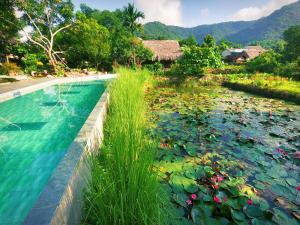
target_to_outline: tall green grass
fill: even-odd
[[[110,104],[107,121],[105,127],[105,135],[104,144],[100,151],[100,156],[94,160],[90,189],[86,196],[85,213],[84,224],[115,225],[156,225],[163,224],[164,213],[162,203],[163,194],[161,187],[155,174],[151,172],[151,168],[154,158],[154,146],[148,138],[146,134],[146,127],[144,93],[144,86],[149,77],[148,71],[132,71],[125,69],[118,70],[119,77],[113,83],[110,88]]]

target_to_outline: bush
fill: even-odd
[[[299,62],[291,62],[293,63],[280,64],[275,70],[275,74],[282,75],[280,76],[285,76],[291,78],[295,80],[300,80],[300,67]]]
[[[273,73],[278,66],[279,64],[280,55],[272,50],[269,51],[264,53],[256,58],[252,60],[247,63],[247,70],[250,72],[258,72],[269,73]]]
[[[172,69],[178,69],[181,74],[184,75],[202,75],[203,73],[203,69],[206,68],[221,68],[223,65],[222,58],[221,60],[221,55],[216,47],[203,47],[194,46],[190,47],[183,47],[183,53],[184,51],[182,58],[178,60],[178,64]]]
[[[158,62],[153,63],[155,64],[148,64],[144,65],[144,68],[147,69],[153,73],[153,74],[158,75],[163,75],[164,71],[164,67],[162,63]]]
[[[46,56],[42,53],[35,53],[31,54],[28,54],[23,57],[22,62],[25,73],[29,74],[34,71],[36,72],[40,72],[48,68],[47,64],[47,60]]]
[[[6,63],[0,64],[0,75],[16,75],[22,71],[20,67],[15,63],[10,63],[4,62]]]

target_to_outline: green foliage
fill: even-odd
[[[284,39],[286,42],[286,47],[284,51],[284,59],[289,62],[295,61],[299,59],[300,57],[300,24],[299,26],[295,26],[291,27],[287,30],[284,33]]]
[[[23,58],[22,56],[22,65],[24,69],[25,73],[29,74],[34,71],[36,72],[40,72],[43,70],[48,68],[47,65],[47,60],[46,56],[42,53],[28,53],[30,54],[26,54]]]
[[[18,35],[18,31],[21,29],[21,25],[15,14],[13,1],[6,1],[2,3],[1,2],[0,13],[0,42],[0,53],[4,53],[6,54],[10,52],[11,48],[15,43],[17,39]]]
[[[135,32],[141,31],[142,27],[142,25],[137,21],[140,19],[144,19],[145,17],[144,13],[139,11],[136,9],[134,4],[128,3],[128,6],[123,8],[123,22],[124,26],[128,28],[132,35],[134,35]]]
[[[280,55],[272,50],[270,50],[266,52],[252,60],[247,63],[247,70],[251,72],[263,72],[270,73],[274,72],[275,68],[277,68],[279,64]]]
[[[22,71],[20,67],[15,63],[9,62],[11,63],[4,62],[6,63],[0,64],[0,75],[9,75],[11,74],[16,75],[20,72]]]
[[[185,39],[180,40],[179,43],[181,47],[185,46],[190,47],[194,46],[198,46],[198,43],[195,37],[196,36],[191,36]]]
[[[109,31],[105,27],[98,24],[96,20],[87,17],[81,13],[76,14],[76,20],[75,25],[61,35],[59,43],[65,49],[67,49],[66,53],[66,57],[68,62],[71,67],[79,67],[83,68],[90,67],[98,68],[99,69],[105,67],[110,67],[110,63],[104,64],[108,61],[110,54],[110,40]]]
[[[178,64],[177,69],[179,69],[179,74],[188,75],[199,75],[203,74],[203,68],[219,68],[223,66],[223,64],[220,53],[216,47],[204,47],[193,46],[191,47],[183,47],[183,54],[182,58],[178,60]],[[212,44],[212,42],[209,43]]]
[[[291,78],[295,80],[300,80],[300,62],[294,61],[296,62],[284,63],[280,64],[275,70],[274,73],[283,76]]]
[[[211,35],[207,35],[204,39],[202,45],[202,47],[210,48],[214,48],[216,46],[216,42],[214,37]]]
[[[142,65],[145,61],[150,61],[152,59],[153,55],[152,51],[149,49],[144,47],[144,45],[139,41],[135,46],[136,62],[138,65]]]
[[[101,155],[94,160],[92,179],[86,198],[85,209],[85,217],[82,224],[139,225],[161,225],[166,216],[164,209],[165,203],[162,202],[164,194],[160,187],[156,176],[151,170],[153,163],[155,151],[154,146],[146,134],[146,129],[144,93],[145,82],[149,79],[149,72],[138,70],[135,72],[123,69],[118,70],[119,77],[112,84],[110,88],[110,103],[108,116],[105,128],[105,135],[104,144],[101,150]]]
[[[164,73],[164,69],[163,64],[159,62],[156,62],[152,64],[147,64],[143,66],[144,68],[149,70],[150,71],[155,75],[162,75]]]

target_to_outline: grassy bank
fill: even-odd
[[[286,78],[264,74],[230,74],[232,75],[227,75],[224,84],[224,86],[234,89],[239,90],[245,91],[264,96],[269,97],[276,98],[293,101],[300,104],[300,82],[290,80]]]
[[[111,98],[107,121],[105,127],[105,140],[99,157],[94,160],[94,165],[90,190],[86,197],[85,217],[84,224],[135,225],[156,225],[163,224],[162,219],[163,218],[161,201],[163,195],[160,188],[157,178],[151,171],[154,158],[154,146],[148,138],[145,132],[146,128],[144,93],[145,84],[150,75],[144,71],[138,71],[134,72],[126,69],[120,69],[118,79],[113,82],[110,91]]]

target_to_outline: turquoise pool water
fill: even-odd
[[[52,86],[2,103],[0,103],[0,224],[18,225],[22,223],[42,191],[54,170],[65,154],[68,148],[77,135],[91,112],[105,90],[105,81],[94,81],[90,82],[75,83]]]

